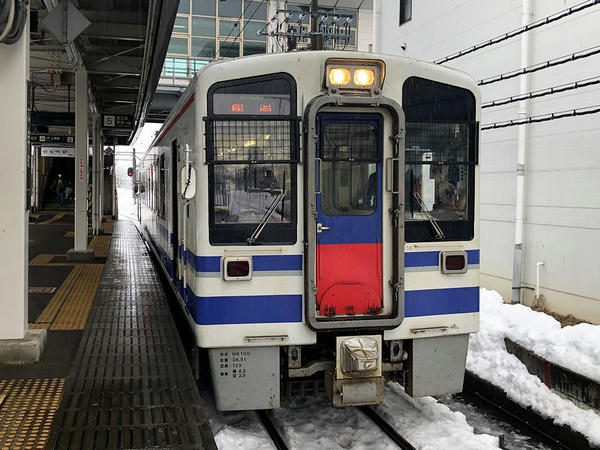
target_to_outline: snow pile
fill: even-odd
[[[549,315],[534,311],[523,305],[505,305],[497,292],[481,289],[481,302],[487,316],[494,315],[502,319],[493,323],[486,323],[486,328],[492,327],[497,328],[501,325],[505,336],[534,352],[545,359],[600,382],[600,326],[585,323],[562,328],[559,322]]]
[[[480,317],[481,323],[479,333],[471,335],[467,360],[467,369],[504,390],[510,398],[525,406],[530,406],[541,415],[554,418],[554,423],[567,425],[585,435],[593,445],[600,445],[600,415],[590,410],[584,410],[555,394],[536,377],[530,374],[518,358],[505,350],[504,337],[508,337],[524,346],[557,363],[583,373],[583,366],[587,374],[597,374],[600,357],[597,349],[593,349],[591,339],[595,339],[596,345],[600,340],[600,334],[596,335],[598,327],[578,325],[561,329],[559,323],[545,314],[533,311],[522,305],[505,305],[497,292],[482,289],[480,299]],[[556,358],[562,357],[562,364]],[[556,356],[550,359],[549,354]]]
[[[460,449],[494,449],[499,448],[498,438],[487,434],[474,434],[474,428],[468,424],[464,414],[452,410],[432,397],[412,398],[405,393],[403,387],[395,382],[389,382],[386,388],[384,402],[375,409],[410,442],[419,450]]]

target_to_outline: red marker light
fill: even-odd
[[[272,105],[270,104],[261,104],[259,107],[259,112],[262,113],[271,113],[272,111]]]
[[[244,112],[244,104],[232,104],[231,107],[231,112],[242,113]]]

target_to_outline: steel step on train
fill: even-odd
[[[383,400],[385,378],[399,380],[412,397],[461,392],[469,334],[479,330],[478,130],[481,99],[476,84],[468,75],[445,67],[401,57],[368,53],[316,51],[254,56],[207,65],[193,79],[137,168],[136,179],[142,230],[178,294],[179,301],[194,332],[195,344],[207,357],[217,406],[220,410],[278,408],[282,384],[296,380],[322,380],[328,396],[335,406],[375,404]]]

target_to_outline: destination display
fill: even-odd
[[[289,94],[243,94],[221,93],[215,93],[213,96],[213,110],[214,114],[241,115],[289,115],[291,102]]]

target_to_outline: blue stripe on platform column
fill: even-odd
[[[436,315],[479,312],[479,287],[464,287],[462,288],[436,289],[425,290],[405,291],[405,317],[412,317]]]

